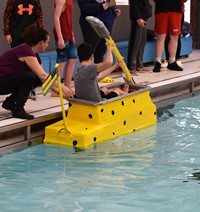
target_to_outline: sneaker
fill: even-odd
[[[2,105],[3,108],[7,110],[13,111],[15,108],[15,103],[8,101],[10,100],[5,100]]]
[[[139,76],[139,74],[137,70],[135,68],[134,70],[130,70],[130,73],[134,76]]]
[[[20,110],[20,111],[15,110],[11,112],[13,113],[12,114],[14,118],[27,119],[29,120],[34,119],[34,116],[29,114],[24,110]]]
[[[183,71],[183,68],[179,66],[178,65],[176,62],[176,61],[172,63],[169,63],[167,67],[167,68],[174,71]]]
[[[153,72],[160,72],[161,67],[161,63],[157,62],[156,61],[154,68],[153,67]]]
[[[29,99],[30,99],[34,101],[38,100],[37,99],[35,90],[32,90],[29,95]]]

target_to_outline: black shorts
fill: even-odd
[[[104,93],[101,89],[100,91],[102,99],[103,98],[110,99],[118,96],[118,94],[116,92],[112,91],[106,95]]]

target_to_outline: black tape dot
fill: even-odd
[[[135,103],[135,99],[133,99],[133,103]]]
[[[93,118],[92,114],[89,114],[88,116],[91,120]]]
[[[111,114],[114,115],[115,113],[114,109],[113,111],[112,109]]]
[[[140,111],[140,115],[142,115],[142,111]]]
[[[126,121],[124,121],[123,124],[126,125]]]
[[[97,139],[97,138],[95,136],[93,139],[95,143]]]
[[[78,143],[75,139],[73,142],[73,146],[76,146]]]
[[[124,101],[121,102],[122,106],[124,106]]]
[[[101,109],[101,112],[105,111],[103,110],[105,109]]]

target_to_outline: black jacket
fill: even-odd
[[[130,18],[131,20],[136,19],[134,20],[140,19],[144,19],[142,20],[148,21],[146,20],[152,16],[152,7],[150,3],[149,4],[149,0],[129,0],[129,12]]]

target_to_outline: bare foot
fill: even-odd
[[[123,91],[127,93],[129,92],[129,85],[127,84],[125,84],[123,88]]]

